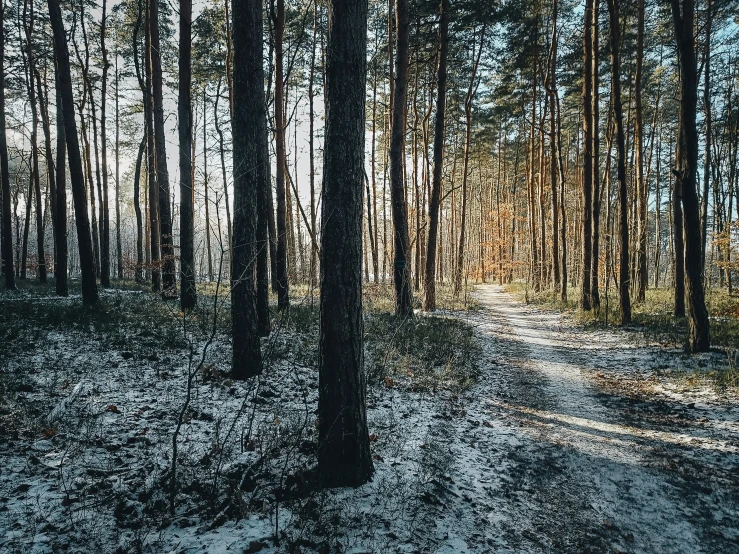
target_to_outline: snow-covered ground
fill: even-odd
[[[283,328],[264,344],[269,367],[262,378],[241,384],[226,378],[231,348],[220,337],[208,346],[203,367],[196,366],[206,345],[202,336],[192,342],[194,364],[189,364],[190,345],[174,341],[163,347],[144,332],[121,328],[112,344],[108,331],[82,328],[49,330],[2,364],[3,377],[24,376],[8,406],[0,406],[0,552],[189,552],[530,553],[734,553],[739,549],[739,403],[708,388],[685,388],[664,375],[671,370],[690,368],[697,360],[653,345],[633,346],[621,331],[586,331],[559,315],[522,305],[495,285],[476,289],[480,310],[447,314],[473,326],[481,347],[478,381],[466,391],[419,392],[388,382],[368,386],[368,417],[376,472],[373,481],[355,490],[315,491],[309,470],[315,462],[316,368],[310,338]],[[198,369],[179,439],[178,492],[174,517],[169,510],[172,435],[185,394],[186,376]],[[717,355],[705,355],[703,364],[717,363]]]

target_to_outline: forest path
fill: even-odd
[[[586,331],[558,313],[545,312],[520,303],[498,286],[484,285],[474,291],[482,307],[465,318],[476,327],[484,351],[479,383],[463,397],[465,422],[455,426],[458,434],[448,439],[456,461],[454,490],[469,504],[465,526],[451,526],[458,538],[484,528],[487,544],[494,552],[553,552],[714,553],[739,551],[737,468],[739,464],[739,416],[736,405],[717,409],[642,397],[638,399],[605,389],[601,384],[606,374],[615,380],[626,378],[633,367],[657,367],[680,354],[655,347],[629,344],[623,331]]]

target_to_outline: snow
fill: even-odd
[[[172,435],[185,392],[189,344],[151,345],[134,329],[121,325],[115,345],[104,330],[52,329],[34,341],[34,346],[3,362],[4,377],[27,376],[32,390],[15,395],[5,418],[23,421],[19,435],[0,434],[0,552],[224,552],[468,553],[632,552],[719,553],[739,550],[739,408],[735,397],[704,387],[682,388],[665,368],[677,371],[696,363],[678,351],[649,344],[637,345],[618,330],[587,331],[559,314],[534,309],[516,301],[497,286],[480,286],[476,292],[481,310],[439,314],[462,319],[473,327],[482,349],[479,380],[467,391],[414,392],[408,387],[369,383],[367,412],[376,472],[372,482],[355,489],[302,492],[298,474],[315,464],[317,376],[310,337],[285,326],[262,344],[269,364],[263,377],[242,383],[227,378],[231,350],[226,337],[218,336],[208,348],[205,363],[194,380],[192,399],[180,434],[177,509],[170,517],[167,497],[172,450]],[[208,339],[194,331],[191,337],[196,362]],[[709,365],[718,361],[709,355],[700,359]]]

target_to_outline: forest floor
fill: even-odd
[[[369,429],[375,468],[373,481],[356,489],[321,491],[314,488],[317,310],[308,297],[275,319],[275,331],[263,344],[266,368],[263,377],[240,384],[227,378],[230,353],[227,312],[215,294],[189,319],[148,293],[135,290],[105,290],[98,308],[81,308],[79,298],[59,299],[30,290],[0,298],[0,552],[113,552],[466,553],[729,553],[739,551],[739,396],[735,387],[718,386],[709,376],[730,367],[732,353],[720,351],[694,356],[632,332],[581,325],[570,316],[524,304],[499,286],[477,286],[468,305],[446,303],[448,310],[399,322],[386,314],[389,299],[379,294],[365,299]],[[172,435],[180,422],[175,510],[170,512]],[[189,375],[192,401],[184,405]]]

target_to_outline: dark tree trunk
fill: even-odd
[[[54,53],[59,73],[59,85],[65,126],[65,130],[72,186],[82,282],[82,296],[85,304],[94,304],[97,300],[97,289],[95,281],[94,266],[89,222],[87,214],[87,200],[84,185],[84,179],[75,116],[69,55],[61,11],[58,0],[48,0],[48,6],[54,41]]]
[[[618,0],[608,0],[610,29],[611,69],[613,100],[613,110],[616,127],[618,192],[620,209],[619,214],[620,256],[619,298],[621,317],[621,324],[625,325],[631,323],[631,308],[629,291],[630,271],[628,219],[628,197],[626,177],[626,163],[625,138],[623,122],[623,113],[621,97],[620,68],[620,19]]]
[[[680,120],[675,175],[676,186],[680,185],[685,221],[685,268],[690,329],[689,347],[692,352],[706,352],[710,346],[710,333],[709,320],[704,297],[701,261],[702,254],[699,209],[696,187],[697,183],[698,139],[696,124],[697,100],[697,71],[694,40],[694,0],[683,0],[681,11],[679,0],[671,0],[678,55],[681,68],[680,93]]]
[[[35,72],[36,86],[39,97],[39,104],[44,141],[47,177],[49,192],[47,199],[51,213],[54,243],[54,271],[56,274],[56,240],[57,226],[56,211],[57,207],[56,200],[56,185],[55,172],[51,142],[51,134],[48,107],[48,87],[45,94],[42,85],[40,73],[37,69]]]
[[[410,245],[408,223],[408,211],[406,196],[403,164],[405,156],[405,146],[404,141],[406,117],[406,96],[408,76],[409,48],[409,30],[410,26],[407,0],[395,0],[396,31],[397,43],[395,65],[395,80],[393,88],[394,101],[393,108],[390,151],[391,177],[391,201],[394,232],[394,273],[395,307],[396,315],[403,317],[411,316],[413,312],[413,302],[410,279]]]
[[[708,205],[708,198],[711,167],[712,125],[711,98],[710,99],[711,47],[711,42],[713,11],[712,0],[706,0],[706,30],[704,80],[704,88],[705,128],[705,155],[703,167],[703,196],[701,216],[701,266],[703,274],[703,278],[705,281],[705,262],[707,245]]]
[[[54,233],[56,258],[55,265],[55,279],[56,295],[68,297],[68,255],[67,232],[67,203],[65,162],[67,151],[59,76],[58,68],[55,76],[57,105],[56,124],[57,133],[55,178],[56,185],[55,235]]]
[[[456,265],[454,272],[454,291],[456,295],[461,291],[463,274],[467,203],[468,197],[467,190],[469,171],[469,161],[471,150],[472,105],[476,89],[475,83],[479,64],[484,42],[486,28],[484,25],[481,31],[479,49],[476,56],[474,45],[472,51],[473,64],[467,93],[464,104],[465,118],[465,141],[463,166],[462,185],[461,219],[460,226],[459,241],[457,250]],[[532,192],[533,190],[533,178],[534,172],[532,163]]]
[[[437,100],[434,136],[434,161],[432,186],[429,207],[429,226],[425,273],[424,278],[424,310],[430,311],[436,308],[435,282],[437,253],[437,241],[441,195],[441,180],[443,168],[446,100],[446,94],[449,17],[450,5],[449,0],[441,0],[440,6],[438,71],[437,78]]]
[[[166,154],[166,141],[164,128],[163,92],[159,22],[158,13],[159,9],[158,0],[150,0],[150,20],[149,18],[151,49],[151,76],[153,95],[153,118],[158,201],[162,265],[162,295],[166,298],[176,298],[177,294],[176,281],[176,268],[173,244],[171,209],[169,187],[169,178]]]
[[[316,50],[318,30],[318,11],[317,3],[314,3],[313,22],[313,32],[309,73],[308,91],[309,113],[309,154],[310,206],[311,227],[315,236],[317,220],[315,189],[314,130],[314,89],[316,58]],[[311,246],[310,263],[310,275],[309,282],[311,290],[317,286],[318,282],[318,250],[317,245],[314,240]],[[377,275],[376,252],[374,252],[375,256],[375,280],[377,280]],[[372,170],[374,178],[374,165]],[[373,149],[373,161],[374,159],[374,147]],[[373,129],[375,124],[373,120]]]
[[[557,138],[556,119],[556,104],[557,86],[556,81],[558,36],[557,32],[558,16],[558,0],[553,0],[551,59],[549,73],[548,91],[550,115],[549,145],[550,151],[550,175],[552,210],[552,252],[553,273],[555,292],[559,290],[560,285],[559,242],[559,202],[557,184],[558,175],[557,168],[557,153],[556,142]],[[500,185],[500,178],[498,178],[498,188]],[[499,262],[502,257],[499,254]],[[498,241],[502,241],[499,236]]]
[[[288,255],[288,234],[287,221],[288,217],[285,181],[286,167],[285,125],[284,103],[283,38],[285,22],[285,11],[284,0],[276,0],[277,9],[274,17],[275,29],[275,86],[274,107],[276,169],[277,239],[275,264],[278,300],[278,309],[283,310],[289,307]]]
[[[101,43],[102,59],[101,101],[101,152],[102,174],[101,211],[100,215],[101,221],[101,286],[110,287],[110,225],[108,191],[107,137],[106,103],[107,99],[107,79],[109,67],[107,46],[105,42],[107,17],[107,1],[103,0],[102,5]]]
[[[675,290],[674,303],[674,315],[677,317],[684,317],[686,313],[685,308],[685,265],[684,228],[682,204],[682,191],[681,187],[682,183],[677,179],[673,179],[672,204],[674,255],[674,276],[675,280],[674,285]]]
[[[592,55],[592,106],[592,199],[593,203],[592,212],[592,238],[590,288],[591,305],[592,309],[599,309],[600,305],[599,285],[600,245],[600,223],[601,201],[601,190],[599,164],[600,158],[599,103],[599,31],[598,0],[594,0],[593,4]]]
[[[592,309],[591,294],[592,240],[592,207],[593,139],[593,132],[592,128],[593,118],[592,110],[593,62],[592,40],[593,0],[586,0],[585,11],[584,60],[583,105],[583,204],[582,263],[580,305],[583,310],[588,310]]]
[[[194,236],[194,185],[192,177],[192,167],[193,161],[191,153],[193,145],[192,134],[191,66],[192,0],[180,0],[179,49],[179,86],[178,109],[180,190],[180,250],[181,254],[180,267],[181,291],[180,305],[183,311],[194,309],[196,304]],[[206,227],[206,234],[211,231]]]
[[[326,121],[324,155],[320,282],[319,409],[318,417],[319,437],[318,467],[321,484],[326,487],[359,486],[372,478],[373,470],[366,416],[363,357],[362,280],[361,275],[362,253],[362,183],[364,175],[367,0],[330,0],[326,71]]]
[[[203,174],[204,194],[205,222],[206,248],[209,281],[214,281],[213,261],[211,241],[210,207],[209,192],[208,158],[207,115],[207,101],[206,90],[207,86],[203,86],[203,91]],[[193,173],[195,169],[195,155],[193,155],[192,163]],[[193,141],[193,152],[195,145]],[[216,214],[217,219],[219,214]],[[220,221],[218,218],[220,228]]]
[[[5,278],[5,289],[12,290],[16,289],[13,258],[11,201],[9,175],[9,164],[7,146],[5,108],[5,73],[4,69],[5,53],[5,32],[4,3],[0,3],[0,168],[2,211],[2,265]]]
[[[151,267],[152,289],[156,293],[162,291],[161,266],[161,237],[159,221],[160,217],[159,213],[156,160],[154,133],[152,83],[152,65],[151,20],[153,12],[153,5],[156,0],[147,0],[147,7],[145,33],[145,77],[143,95],[145,125],[147,140],[147,169],[149,216],[149,234]]]
[[[233,345],[232,376],[236,379],[244,379],[260,374],[262,370],[262,364],[258,326],[255,278],[256,260],[256,246],[258,219],[257,213],[259,192],[265,185],[269,161],[267,155],[267,122],[264,89],[262,0],[234,0],[232,6],[233,28],[240,30],[233,36],[233,81],[234,113],[232,123],[234,155],[234,187],[233,256],[231,268],[232,308],[232,335]]]
[[[134,207],[136,218],[136,240],[137,262],[135,272],[135,282],[140,283],[144,282],[143,271],[144,258],[143,245],[143,225],[142,212],[140,204],[140,192],[141,172],[143,155],[146,148],[146,137],[144,137],[140,143],[136,160],[133,185]]]
[[[116,224],[116,243],[117,275],[118,279],[123,279],[123,259],[121,233],[120,191],[120,123],[119,100],[119,82],[120,76],[118,70],[118,54],[116,49],[115,62],[115,139],[115,202]]]
[[[647,253],[647,222],[648,185],[644,175],[643,117],[642,98],[642,75],[644,43],[644,0],[638,0],[637,11],[637,42],[635,80],[635,121],[634,134],[636,186],[637,204],[638,211],[637,218],[636,260],[637,264],[636,271],[637,282],[635,287],[637,302],[644,302],[648,280]]]
[[[40,181],[40,174],[38,148],[38,97],[34,82],[35,60],[32,39],[35,24],[34,3],[25,1],[23,11],[23,20],[26,37],[26,62],[27,88],[31,110],[31,134],[30,138],[31,154],[31,162],[30,166],[31,178],[27,209],[26,228],[24,234],[24,239],[27,237],[28,227],[30,216],[31,196],[35,201],[35,212],[37,239],[37,247],[38,267],[37,274],[41,283],[46,283],[46,268],[44,246],[44,235],[43,214]],[[24,253],[27,246],[27,240],[24,240]],[[32,186],[33,194],[29,194]],[[26,13],[29,5],[30,12]],[[41,89],[37,92],[41,95]],[[25,271],[25,261],[23,269]]]

